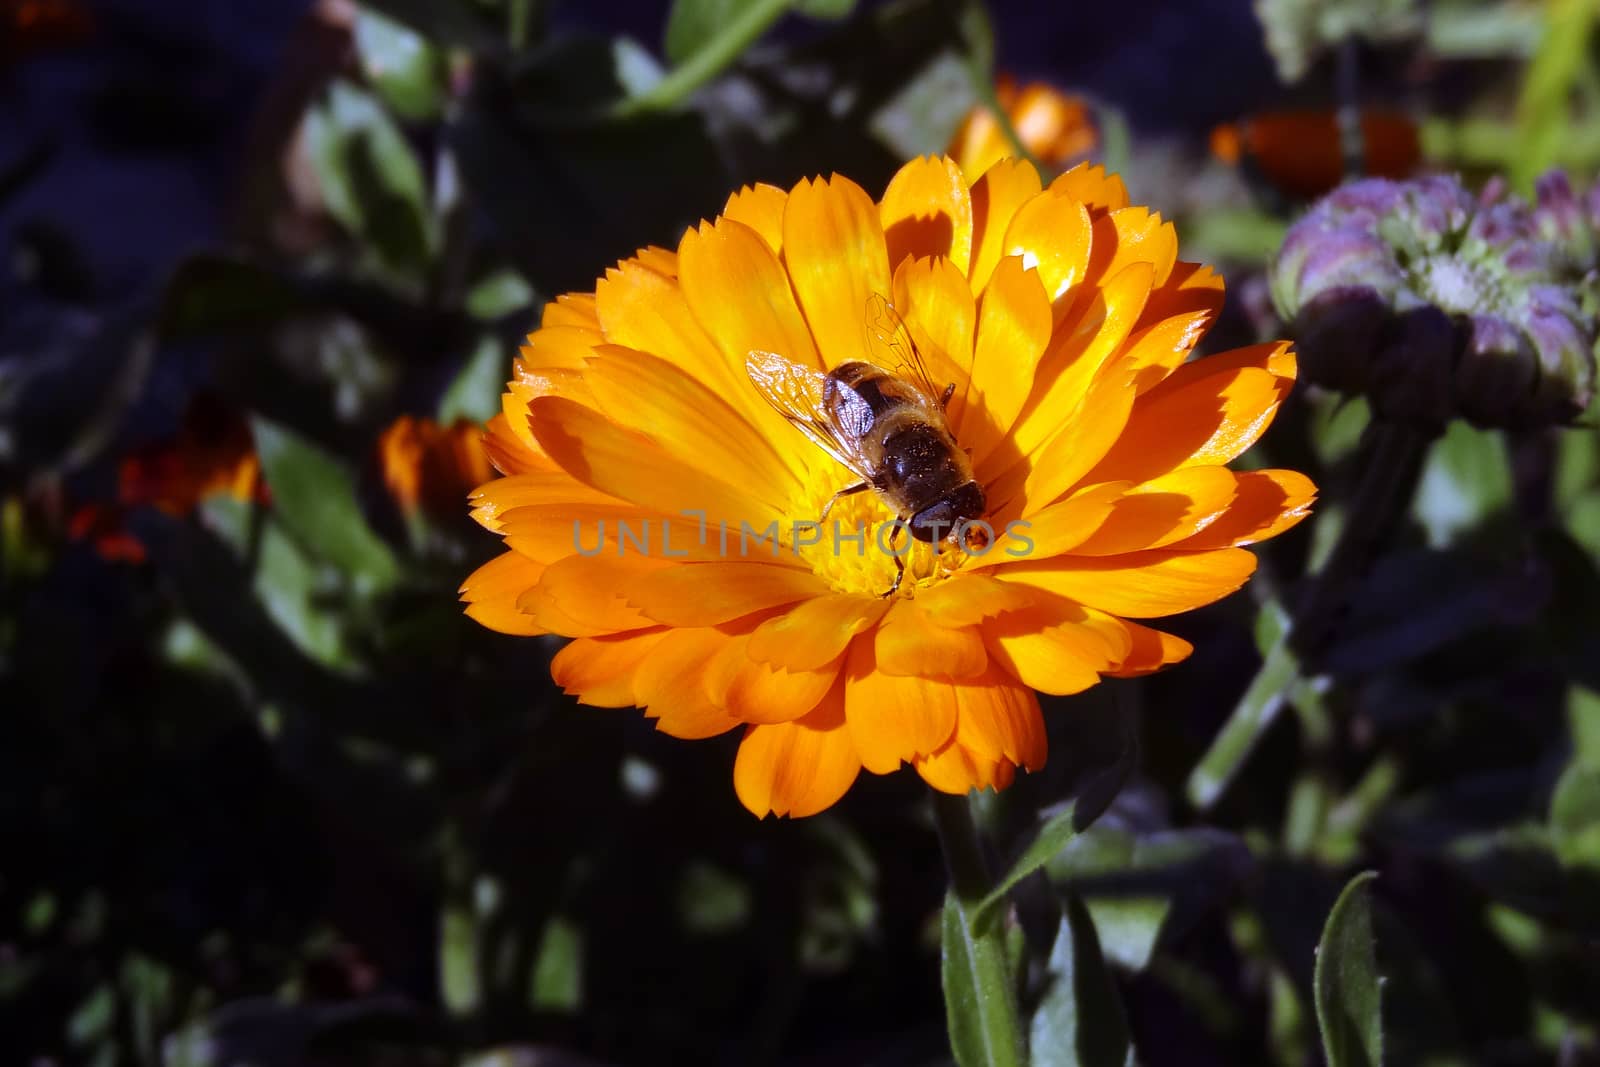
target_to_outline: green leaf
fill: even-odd
[[[1581,685],[1574,684],[1569,688],[1567,708],[1568,727],[1572,738],[1575,762],[1593,767],[1600,767],[1600,693]]]
[[[1539,47],[1527,69],[1517,109],[1518,151],[1512,166],[1512,181],[1521,189],[1530,189],[1534,178],[1556,162],[1568,128],[1574,125],[1571,100],[1575,89],[1590,72],[1589,44],[1600,12],[1592,0],[1553,0],[1544,6],[1546,24]]]
[[[253,420],[254,438],[276,514],[301,545],[371,587],[388,587],[399,578],[399,566],[387,546],[371,531],[362,515],[354,491],[353,477],[329,454],[285,428],[258,417]]]
[[[1051,882],[1084,902],[1094,921],[1104,956],[1119,966],[1136,971],[1148,966],[1162,937],[1177,937],[1231,891],[1251,864],[1248,851],[1239,839],[1223,831],[1205,828],[1142,832],[1106,819],[1075,837],[1046,865]]]
[[[1257,623],[1257,644],[1263,647],[1264,661],[1226,723],[1190,775],[1186,788],[1188,799],[1198,808],[1207,809],[1216,802],[1247,759],[1259,740],[1280,713],[1295,682],[1300,676],[1299,662],[1289,645],[1287,612],[1274,601],[1262,607]]]
[[[477,282],[468,293],[466,300],[467,311],[472,317],[482,320],[496,319],[531,307],[534,300],[534,291],[525,279],[514,270],[507,268],[493,273]]]
[[[1431,547],[1444,547],[1510,503],[1512,495],[1509,460],[1502,434],[1473,428],[1460,420],[1453,421],[1430,451],[1416,495],[1414,513],[1427,532]]]
[[[1061,810],[1047,819],[993,890],[987,894],[974,911],[975,929],[981,931],[983,925],[993,920],[1008,893],[1026,878],[1043,867],[1079,833],[1086,829],[1105,812],[1125,784],[1137,760],[1138,748],[1132,718],[1112,700],[1100,706],[1086,705],[1076,709],[1075,724],[1082,734],[1080,748],[1084,752],[1091,750],[1095,741],[1114,741],[1117,748],[1110,761],[1092,768],[1077,781],[1077,796]],[[1117,732],[1114,738],[1097,737],[1098,729],[1109,716]]]
[[[483,999],[478,940],[478,918],[469,900],[458,900],[446,906],[440,915],[439,978],[441,998],[447,1010],[454,1016],[469,1015],[476,1011]]]
[[[392,108],[403,117],[416,120],[434,119],[441,114],[447,93],[447,71],[444,56],[428,39],[414,29],[364,7],[358,13],[355,28],[355,44],[364,74]]]
[[[1328,1067],[1381,1067],[1383,1060],[1382,1005],[1383,978],[1379,975],[1368,885],[1377,875],[1369,871],[1356,876],[1342,891],[1329,916],[1318,945],[1314,977],[1314,1001]]]
[[[1078,801],[1073,801],[1062,810],[1044,822],[1031,842],[996,886],[980,903],[974,914],[974,921],[980,927],[991,920],[1009,892],[1024,879],[1041,868],[1068,844],[1083,827],[1077,815]]]
[[[1033,1067],[1119,1067],[1132,1062],[1132,1049],[1121,1001],[1101,949],[1095,922],[1080,899],[1069,895],[1047,966],[1048,985],[1030,1025],[1030,1054]]]
[[[985,1025],[983,977],[984,967],[983,955],[995,951],[996,937],[975,938],[967,914],[955,892],[947,893],[941,921],[941,976],[946,1008],[948,1035],[956,1061],[962,1067],[1022,1067],[1021,1049],[996,1046]]]
[[[668,16],[663,45],[666,58],[674,64],[682,63],[713,39],[744,4],[744,0],[675,0]]]
[[[423,169],[416,155],[389,115],[372,95],[343,81],[332,84],[325,102],[309,114],[305,127],[312,160],[328,211],[351,232],[372,246],[384,266],[408,276],[419,276],[432,250],[434,236]]]
[[[1600,767],[1574,762],[1565,770],[1553,791],[1550,814],[1551,841],[1564,866],[1600,872]]]
[[[479,423],[486,422],[501,410],[501,396],[510,373],[509,361],[497,338],[487,335],[480,339],[476,347],[442,396],[437,419],[446,426],[458,418],[466,418]]]
[[[570,919],[556,914],[547,922],[540,940],[530,982],[529,1006],[537,1011],[554,1011],[575,1012],[582,1006],[583,954],[582,930]]]

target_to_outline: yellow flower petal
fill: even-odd
[[[1155,288],[1164,285],[1172,271],[1177,258],[1177,241],[1175,228],[1145,207],[1125,207],[1095,220],[1090,275],[1108,280],[1115,277],[1133,263],[1145,263],[1152,268]]]
[[[1092,224],[1086,208],[1081,204],[1054,196],[1047,191],[1034,196],[1019,207],[1008,225],[1002,246],[1002,256],[1022,256],[1024,265],[1037,270],[1047,296],[1053,304],[1062,300],[1087,273],[1091,257]]]
[[[774,253],[781,253],[783,216],[788,196],[786,190],[764,183],[744,187],[730,196],[723,209],[722,217],[744,224],[759,234]]]
[[[1316,486],[1304,475],[1288,470],[1267,469],[1236,473],[1236,496],[1226,514],[1181,544],[1183,548],[1200,549],[1247,545],[1273,537],[1292,527],[1306,517],[1316,496]]]
[[[973,790],[989,788],[1000,790],[1008,787],[1014,779],[1015,767],[1007,760],[994,760],[986,759],[960,743],[953,741],[938,752],[918,757],[912,761],[916,771],[930,786],[942,792],[961,796]]]
[[[577,503],[593,505],[621,505],[618,501],[577,481],[564,471],[558,469],[532,471],[487,482],[475,490],[469,498],[473,508],[473,517],[487,528],[496,532],[504,532],[502,517],[513,510],[553,503]]]
[[[1117,443],[1089,476],[1094,481],[1120,479],[1144,481],[1181,466],[1227,463],[1248,448],[1266,428],[1293,383],[1293,361],[1286,344],[1268,344],[1206,358],[1182,366],[1161,384],[1139,398]]]
[[[869,296],[887,296],[891,293],[889,267],[883,231],[876,205],[860,187],[848,179],[835,175],[831,180],[803,181],[791,191],[784,214],[784,259],[797,297],[827,368],[865,356],[865,316]]]
[[[634,678],[640,665],[669,632],[664,627],[601,637],[574,639],[561,649],[551,661],[552,679],[569,695],[575,696],[580,703],[598,707],[621,708],[635,705],[638,699],[635,692]]]
[[[1107,673],[1115,677],[1134,677],[1148,674],[1184,660],[1193,652],[1193,646],[1182,638],[1129,621],[1106,616],[1107,620],[1115,623],[1130,636],[1131,641],[1129,650],[1115,668]]]
[[[1026,549],[1024,559],[1043,560],[1074,550],[1095,535],[1109,520],[1119,502],[1133,486],[1127,482],[1112,482],[1092,486],[1036,511],[1030,511],[1016,528],[1016,534],[1027,538],[1027,543],[1019,543],[1018,550]],[[970,567],[997,567],[1017,559],[1003,551],[991,553],[973,562]]]
[[[970,382],[965,390],[957,392],[965,398],[960,417],[952,422],[958,438],[981,464],[1010,431],[1032,390],[1034,369],[1050,338],[1052,326],[1051,306],[1036,272],[1024,269],[1022,257],[1010,257],[1000,260],[981,298]]]
[[[793,671],[813,670],[835,659],[845,651],[854,636],[874,625],[888,609],[889,602],[881,597],[853,595],[823,595],[800,601],[784,613],[762,622],[751,634],[749,653],[752,658]]]
[[[501,554],[480,567],[467,578],[460,588],[461,599],[467,604],[465,613],[483,625],[498,632],[522,636],[533,636],[548,632],[517,608],[517,602],[526,591],[537,584],[545,569],[545,565],[527,558],[514,551]]]
[[[737,529],[741,521],[764,528],[769,521],[782,521],[782,514],[747,492],[684,464],[644,435],[624,429],[586,407],[560,397],[542,397],[529,404],[529,421],[540,445],[551,458],[580,481],[601,492],[665,515],[680,515],[686,512],[702,512],[709,523],[726,523]]]
[[[634,690],[637,702],[656,723],[657,730],[686,740],[717,736],[741,724],[712,703],[704,688],[704,667],[729,641],[729,636],[712,629],[679,629],[669,631],[646,654],[634,674]]]
[[[951,426],[959,424],[965,401],[961,387],[970,377],[973,363],[973,346],[976,312],[970,288],[965,278],[953,263],[946,259],[905,259],[895,273],[893,291],[895,306],[911,330],[934,386],[941,390],[950,384],[958,387],[945,411]]]
[[[1040,178],[1034,166],[1025,160],[1006,158],[989,167],[972,186],[971,199],[973,214],[973,253],[971,266],[967,273],[975,292],[984,292],[996,266],[1007,253],[1005,249],[1008,230],[1017,211],[1041,192]]]
[[[875,647],[877,670],[889,675],[913,675],[925,678],[969,678],[982,673],[987,664],[982,639],[975,629],[967,627],[948,627],[931,620],[915,601],[900,600],[894,604],[876,630]]]
[[[772,248],[751,228],[733,220],[723,219],[686,231],[679,247],[680,284],[686,299],[705,332],[717,342],[732,366],[742,369],[749,351],[756,350],[775,352],[803,365],[821,366],[811,334],[795,300],[787,275]]]
[[[594,293],[567,293],[559,295],[554,301],[545,304],[540,322],[542,327],[573,326],[598,329]]]
[[[668,362],[626,348],[602,347],[584,371],[600,410],[620,426],[644,434],[685,465],[697,467],[763,500],[772,512],[779,512],[802,485],[796,473],[770,442],[713,390]],[[751,393],[747,384],[741,395]]]
[[[955,742],[983,760],[997,763],[1005,761],[1030,770],[1037,770],[1045,764],[1048,742],[1038,700],[1031,689],[1018,683],[1000,667],[992,667],[982,677],[955,686],[958,721]]]
[[[1049,191],[1054,195],[1081,203],[1098,212],[1114,211],[1128,206],[1128,193],[1120,176],[1108,174],[1104,167],[1096,164],[1081,163],[1060,175],[1050,184]]]
[[[811,712],[828,693],[833,690],[843,664],[842,655],[814,670],[791,671],[752,659],[749,654],[750,634],[741,634],[731,640],[706,668],[706,689],[711,700],[733,717],[747,723],[762,724],[793,721]]]
[[[1235,474],[1224,467],[1183,468],[1134,487],[1116,501],[1104,523],[1087,538],[1072,549],[1074,556],[1104,556],[1162,547],[1189,537],[1219,518],[1234,500],[1236,481]]]
[[[1033,598],[1030,592],[1014,583],[1003,582],[982,573],[973,573],[970,563],[968,568],[920,594],[916,601],[923,615],[936,625],[953,628],[974,626],[1007,611],[1016,610],[1031,604]]]
[[[1110,356],[1126,340],[1142,310],[1150,290],[1152,267],[1137,262],[1108,280],[1095,293],[1082,312],[1058,323],[1056,334],[1039,363],[1034,387],[1011,431],[1017,449],[1025,454],[1033,451],[1061,427],[1063,413],[1071,411],[1088,390]],[[1125,378],[1114,383],[1117,389],[1125,389]]]
[[[741,362],[737,369],[700,325],[675,279],[670,279],[636,261],[628,261],[609,271],[596,285],[597,308],[604,331],[603,343],[618,345],[653,355],[723,393],[746,386]]]
[[[668,566],[642,576],[627,592],[628,600],[652,621],[673,626],[712,626],[751,614],[828,593],[828,589],[809,569],[779,564],[729,560]]]
[[[1029,688],[1056,695],[1070,695],[1091,687],[1099,681],[1099,672],[1110,666],[1105,639],[1083,623],[1086,614],[1069,606],[1042,606],[1006,614],[984,628],[984,638],[994,663]]]
[[[1230,548],[1198,552],[1156,550],[1109,557],[1064,557],[1040,563],[1023,562],[1000,569],[997,574],[1005,580],[1018,581],[1115,615],[1136,618],[1157,618],[1206,606],[1236,591],[1255,570],[1256,558],[1244,549]]]
[[[956,722],[955,694],[951,683],[909,676],[902,677],[883,674],[877,667],[873,642],[864,639],[852,643],[846,662],[845,712],[850,732],[864,767],[879,775],[895,771],[901,763],[938,750],[953,736]]]
[[[735,792],[746,808],[761,817],[770,812],[780,816],[803,817],[822,811],[837,801],[854,782],[862,766],[846,723],[840,686],[808,716],[795,722],[752,726],[746,732],[734,763]]]
[[[652,621],[627,602],[626,593],[642,576],[662,565],[658,561],[636,556],[568,556],[550,563],[542,573],[537,584],[525,591],[517,601],[517,609],[533,617],[547,631],[574,636],[597,636],[644,628],[652,625]]]
[[[949,157],[920,157],[904,165],[889,182],[879,209],[887,247],[889,265],[897,269],[905,258],[947,257],[965,276],[971,262],[973,239],[973,212],[970,189],[957,164]],[[967,300],[971,300],[971,289],[967,288]]]

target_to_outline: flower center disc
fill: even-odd
[[[906,567],[897,595],[911,598],[918,587],[931,585],[960,565],[963,553],[947,544],[937,553],[932,545],[912,538],[907,523],[896,524],[896,514],[875,491],[866,490],[836,499],[824,520],[823,510],[839,490],[853,483],[853,475],[834,464],[826,463],[814,467],[791,514],[796,552],[816,574],[839,592],[880,596],[894,587],[898,573],[896,554]]]

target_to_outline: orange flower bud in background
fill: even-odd
[[[1336,113],[1331,109],[1263,113],[1234,123],[1218,125],[1212,132],[1209,145],[1214,156],[1231,165],[1246,164],[1255,168],[1275,189],[1293,198],[1310,200],[1334,189],[1343,179],[1344,164]],[[1397,178],[1409,176],[1421,161],[1421,147],[1417,126],[1409,117],[1395,112],[1369,111],[1362,113],[1363,167],[1367,176]]]
[[[1058,168],[1093,151],[1099,138],[1086,100],[1065,94],[1044,83],[1035,82],[1019,88],[1014,79],[1003,75],[996,84],[996,97],[1026,150],[1045,165]],[[975,179],[1001,158],[1017,154],[991,109],[980,105],[969,112],[954,136],[946,153],[954,158],[970,181]]]
[[[379,437],[377,448],[383,480],[394,500],[407,515],[422,514],[442,522],[457,518],[470,491],[494,476],[483,442],[483,428],[467,419],[459,419],[447,426],[426,418],[404,415],[394,421]]]

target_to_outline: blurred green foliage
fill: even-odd
[[[971,1000],[957,952],[971,933],[1004,930],[1034,1064],[1580,1064],[1600,1061],[1600,445],[1592,428],[1512,436],[1455,426],[1428,448],[1412,498],[1345,588],[1327,645],[1309,659],[1290,640],[1296,603],[1357,509],[1371,423],[1365,405],[1300,390],[1263,443],[1261,462],[1307,470],[1323,490],[1316,521],[1267,548],[1251,591],[1174,624],[1198,649],[1181,669],[1047,703],[1051,764],[980,806],[997,888],[983,899],[950,900],[923,790],[911,774],[862,781],[834,811],[796,824],[753,821],[731,794],[732,741],[672,742],[635,712],[579,708],[548,681],[555,641],[503,638],[461,616],[454,589],[496,545],[467,519],[402,516],[376,473],[376,435],[396,414],[490,418],[516,347],[547,301],[648,242],[668,245],[739,185],[838,170],[877,190],[906,155],[942,149],[966,108],[993,96],[996,38],[979,3],[677,0],[650,41],[557,32],[544,4],[530,0],[374,0],[331,30],[343,43],[253,169],[281,176],[227,248],[192,255],[135,308],[103,308],[84,297],[19,360],[0,362],[0,781],[6,848],[0,868],[0,1028],[9,1061],[280,1067],[310,1064],[995,1063],[958,1009],[951,1046],[942,995]],[[1546,162],[1595,167],[1593,5],[1455,2],[1383,43],[1457,69],[1424,130],[1442,162],[1526,178]],[[249,423],[269,497],[213,496],[186,516],[145,507],[126,517],[146,561],[110,562],[67,529],[71,503],[113,497],[116,460],[172,402],[168,369],[194,359]],[[1124,154],[1133,193],[1177,219],[1186,257],[1221,263],[1231,291],[1212,349],[1274,335],[1258,279],[1294,209],[1204,155],[1205,129],[1164,143],[1106,111],[1106,153]],[[29,181],[31,156],[0,174],[1,197]]]

